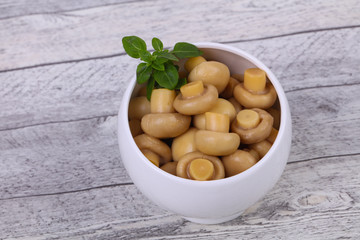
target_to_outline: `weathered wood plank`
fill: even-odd
[[[32,0],[31,2],[22,0],[13,0],[5,2],[4,1],[0,2],[0,19],[8,18],[12,18],[26,15],[41,14],[52,14],[61,12],[78,10],[97,7],[112,5],[137,1],[143,1],[141,0],[94,0],[90,1],[82,0],[64,0],[60,1],[54,0]]]
[[[286,239],[290,237],[296,239],[326,239],[330,237],[334,239],[357,239],[360,235],[360,193],[358,189],[360,182],[358,175],[360,168],[359,154],[355,156],[339,157],[288,164],[282,178],[273,190],[261,201],[250,208],[240,217],[228,223],[216,225],[201,225],[188,222],[175,215],[162,211],[152,204],[139,193],[133,185],[96,189],[88,191],[46,196],[6,200],[1,200],[0,229],[0,237],[12,239],[56,239],[60,238],[73,239],[138,239],[142,238],[157,239],[245,239]]]
[[[50,14],[26,16],[0,20],[0,40],[1,44],[0,53],[0,70],[19,68],[44,64],[113,55],[122,52],[121,38],[125,35],[140,35],[148,40],[155,35],[164,41],[166,46],[171,46],[178,41],[189,41],[193,42],[204,41],[225,42],[268,37],[299,32],[360,25],[359,15],[360,7],[360,2],[355,0],[343,1],[330,1],[320,0],[309,2],[289,2],[267,1],[256,2],[250,1],[211,1],[201,0],[193,2],[179,1],[166,1],[132,2],[113,6],[103,7],[57,14]]]
[[[49,124],[4,131],[0,131],[0,149],[3,161],[0,161],[0,168],[6,171],[0,171],[0,179],[3,179],[0,188],[1,198],[4,198],[73,191],[106,185],[127,183],[131,182],[121,163],[117,144],[116,129],[117,117],[109,117],[79,121]],[[321,158],[328,156],[359,154],[360,130],[360,100],[357,95],[360,90],[360,84],[352,86],[329,87],[310,89],[288,93],[293,119],[293,144],[289,162],[302,160]]]
[[[0,199],[12,197],[27,196],[43,194],[50,194],[84,189],[107,185],[131,183],[120,159],[117,141],[116,129],[117,117],[109,117],[66,123],[42,125],[39,126],[4,132],[0,132],[0,150],[1,154],[0,169],[0,179],[2,179],[0,187]]]
[[[61,64],[0,73],[0,130],[52,122],[65,121],[90,118],[100,116],[115,115],[120,104],[122,94],[135,70],[137,62],[126,56],[92,60],[82,62]],[[360,83],[359,77],[360,73],[360,47],[360,28],[354,28],[289,36],[271,39],[237,43],[230,45],[243,49],[256,56],[269,66],[278,77],[286,91],[294,91],[299,89],[333,85],[354,84]]]

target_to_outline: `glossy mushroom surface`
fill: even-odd
[[[221,179],[225,177],[224,167],[220,159],[217,157],[207,155],[200,152],[194,152],[184,155],[178,162],[176,172],[177,176],[188,179],[199,180],[212,180]],[[206,168],[203,170],[198,168]],[[194,160],[195,162],[191,164]]]

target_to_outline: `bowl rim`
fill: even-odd
[[[170,181],[174,181],[180,184],[205,187],[212,187],[220,185],[229,184],[237,182],[247,178],[259,170],[266,162],[270,161],[270,157],[274,154],[275,149],[279,148],[280,141],[279,139],[284,137],[285,133],[286,125],[291,125],[291,117],[286,119],[286,116],[290,116],[290,110],[285,93],[280,83],[276,77],[268,67],[258,59],[241,49],[231,46],[219,43],[207,42],[192,43],[201,49],[208,48],[229,52],[245,59],[265,71],[269,79],[275,88],[279,100],[280,108],[280,125],[278,134],[272,146],[265,156],[254,165],[245,171],[230,177],[227,177],[222,179],[207,181],[196,181],[175,176],[157,167],[145,157],[137,146],[131,134],[129,125],[127,124],[125,128],[125,132],[122,132],[126,138],[131,138],[131,141],[127,142],[131,145],[131,148],[135,148],[143,163],[148,165],[148,167],[158,174]],[[119,129],[122,122],[128,122],[128,108],[132,93],[136,85],[136,75],[135,73],[123,96],[122,101],[123,106],[120,109],[118,115],[118,132],[119,144],[120,142],[120,134]],[[126,117],[126,121],[120,121],[120,119]],[[287,109],[288,114],[284,114],[285,109]]]

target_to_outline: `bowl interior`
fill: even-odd
[[[278,138],[281,138],[284,133],[284,123],[289,121],[289,119],[285,119],[286,114],[283,114],[283,111],[288,111],[287,102],[284,92],[280,84],[274,75],[262,62],[245,52],[239,49],[215,43],[197,43],[196,46],[205,53],[202,56],[208,60],[215,60],[223,63],[229,67],[231,74],[243,74],[246,69],[255,67],[263,69],[267,74],[268,78],[274,86],[277,93],[278,97],[273,107],[279,110],[281,115],[280,118],[280,126],[277,138],[268,153],[256,164],[247,170],[234,176],[218,180],[208,181],[203,182],[190,180],[171,175],[155,166],[151,163],[142,155],[144,164],[150,164],[152,169],[170,179],[178,181],[185,181],[191,184],[215,184],[218,182],[231,181],[251,173],[257,169],[264,161],[268,161],[268,156],[270,152],[277,148],[278,142]],[[137,85],[135,79],[131,87],[131,97],[135,97],[142,85]],[[130,102],[130,96],[127,100],[127,104]],[[283,104],[286,107],[282,107]]]

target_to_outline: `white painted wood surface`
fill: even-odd
[[[0,239],[266,239],[360,239],[360,163],[360,6],[358,1],[315,1],[309,2],[287,1],[131,1],[118,0],[96,1],[3,1],[0,7]],[[117,144],[116,132],[117,112],[124,91],[136,66],[136,61],[124,55],[120,38],[129,34],[139,35],[149,42],[153,36],[158,36],[168,47],[177,41],[219,41],[245,50],[259,58],[273,70],[284,87],[292,110],[293,122],[293,146],[287,167],[280,181],[268,195],[239,218],[224,224],[210,226],[193,224],[150,203],[134,186],[122,165]]]

